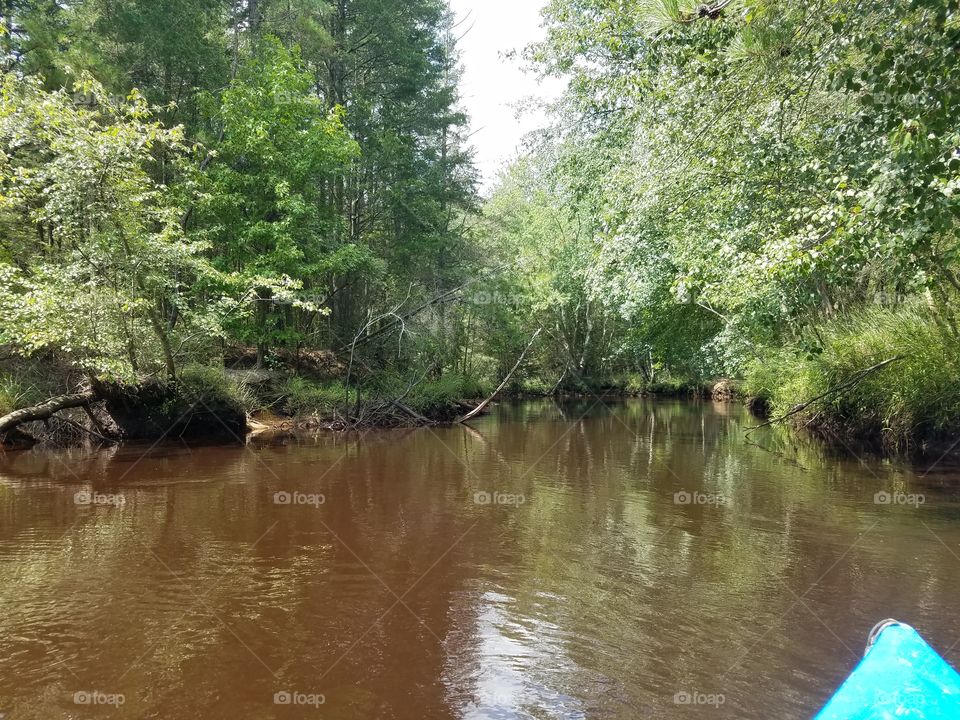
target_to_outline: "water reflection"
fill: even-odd
[[[954,619],[960,581],[960,511],[952,468],[921,473],[891,462],[838,457],[777,430],[757,431],[745,442],[742,428],[752,423],[741,408],[707,402],[538,403],[505,405],[470,428],[458,427],[314,436],[258,436],[245,446],[122,448],[106,452],[23,453],[0,456],[0,709],[10,718],[344,718],[808,718],[856,661],[868,627],[878,618],[895,615],[915,625],[952,660],[960,633]],[[123,705],[77,704],[78,691],[94,699],[123,697]],[[277,493],[322,501],[275,503]]]

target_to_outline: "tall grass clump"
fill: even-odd
[[[18,381],[11,377],[0,374],[0,417],[14,411],[27,404],[26,400],[28,393]]]
[[[206,399],[210,401],[226,402],[237,406],[245,412],[251,412],[259,407],[259,402],[256,395],[250,387],[231,378],[222,367],[218,367],[200,364],[192,364],[186,366],[181,372],[179,380],[182,387],[189,395]]]
[[[896,309],[873,308],[817,328],[822,346],[815,352],[803,352],[789,348],[768,352],[763,361],[755,361],[748,366],[745,388],[748,394],[769,399],[774,416],[786,414],[794,407],[824,393],[830,393],[793,417],[796,421],[812,428],[865,440],[880,438],[888,447],[911,448],[960,430],[960,338],[945,324],[937,322],[929,310],[918,305]],[[857,379],[865,370],[897,356],[899,360]],[[831,393],[845,383],[852,383],[850,387]]]
[[[333,382],[322,384],[298,376],[288,379],[281,390],[285,400],[286,411],[294,415],[324,415],[329,414],[355,400],[356,395],[354,390],[347,391],[346,387],[340,382]]]
[[[448,373],[438,378],[425,381],[412,390],[407,403],[420,414],[433,418],[442,418],[456,414],[459,409],[458,401],[481,398],[492,392],[492,388],[470,376],[454,373]]]

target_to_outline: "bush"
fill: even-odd
[[[798,420],[822,428],[864,438],[880,436],[889,445],[904,447],[920,441],[939,437],[960,430],[960,342],[952,331],[936,322],[928,311],[910,307],[895,310],[873,309],[820,328],[822,347],[818,352],[803,353],[789,349],[769,352],[763,362],[755,361],[748,366],[745,388],[749,394],[770,399],[774,415],[786,414],[794,406],[856,379],[859,373],[881,362],[899,356],[903,358],[864,377],[850,387],[830,395],[798,414]]]
[[[512,382],[509,389],[512,394],[527,396],[546,396],[550,394],[557,381],[550,382],[538,376],[529,376],[524,378],[517,383]]]

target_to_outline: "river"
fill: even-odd
[[[960,661],[960,470],[943,462],[930,469],[830,452],[775,429],[743,434],[753,421],[740,405],[644,400],[602,402],[505,404],[468,426],[299,437],[261,436],[237,445],[196,448],[176,444],[0,455],[0,712],[9,720],[76,718],[192,720],[300,718],[352,719],[689,718],[809,718],[854,667],[872,624],[890,615],[915,626],[954,666]]]

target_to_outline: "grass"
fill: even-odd
[[[337,408],[343,406],[347,399],[355,400],[355,391],[351,390],[349,394],[343,384],[339,382],[334,382],[322,384],[300,377],[292,377],[285,382],[281,391],[285,398],[284,404],[287,411],[294,415],[323,415],[331,413]]]
[[[42,400],[45,396],[35,385],[26,383],[22,380],[6,374],[0,374],[0,417],[16,410],[36,403]]]
[[[763,362],[754,362],[748,368],[744,389],[748,394],[769,399],[775,416],[789,412],[792,407],[855,379],[860,372],[890,358],[902,356],[900,360],[866,376],[851,387],[826,397],[796,416],[799,422],[862,439],[881,438],[887,446],[906,448],[928,440],[937,439],[960,430],[960,338],[936,322],[926,308],[908,307],[895,310],[876,308],[821,327],[822,349],[814,353],[803,353],[791,348],[769,352]]]
[[[211,401],[221,400],[231,402],[247,412],[251,412],[259,407],[260,403],[254,392],[247,386],[230,378],[222,367],[195,364],[186,366],[181,372],[179,380],[190,395],[207,399]]]
[[[428,417],[443,417],[456,410],[458,401],[485,397],[493,390],[476,379],[457,374],[445,374],[439,378],[425,380],[416,385],[404,399],[405,404],[415,411]],[[356,388],[351,388],[348,394],[342,382],[319,383],[300,377],[293,377],[286,381],[281,391],[285,398],[285,410],[294,415],[327,415],[349,403],[356,402]],[[395,376],[382,375],[368,380],[361,392],[361,401],[378,402],[401,397],[411,381]]]
[[[408,403],[410,407],[419,413],[428,417],[443,417],[456,410],[456,402],[467,399],[477,399],[485,397],[493,390],[474,378],[458,374],[447,374],[437,379],[429,380],[419,385],[413,390],[408,398]]]
[[[0,416],[3,416],[23,406],[26,394],[20,383],[13,378],[8,376],[0,376]]]

